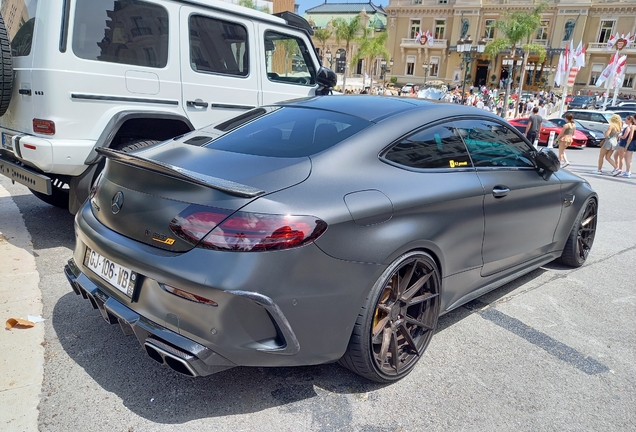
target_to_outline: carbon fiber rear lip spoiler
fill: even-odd
[[[142,157],[137,155],[107,148],[95,148],[96,152],[112,160],[125,164],[172,176],[192,183],[216,189],[239,197],[252,198],[264,195],[265,191],[235,182],[206,175],[175,166],[167,163]]]

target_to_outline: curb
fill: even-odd
[[[26,228],[21,214],[8,191],[0,185],[0,317],[3,327],[0,331],[0,346],[5,353],[0,359],[0,421],[3,431],[38,431],[38,407],[43,379],[44,349],[44,323],[38,323],[32,328],[14,328],[8,331],[4,326],[6,320],[13,317],[26,319],[28,315],[42,315],[43,306],[39,286],[39,276],[36,266],[30,235]]]

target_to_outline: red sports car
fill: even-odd
[[[540,131],[539,138],[539,145],[547,145],[548,139],[549,141],[550,132],[555,131],[555,139],[563,128],[548,120],[543,120]],[[586,147],[587,143],[587,137],[582,131],[575,130],[573,137],[573,141],[570,147],[581,148]],[[525,134],[526,128],[529,120],[526,116],[526,118],[509,119],[509,123]]]

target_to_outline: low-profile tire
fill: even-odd
[[[426,349],[433,335],[439,315],[441,278],[437,264],[429,254],[416,251],[404,254],[394,261],[383,273],[373,287],[358,315],[347,350],[339,363],[354,372],[370,380],[382,383],[389,383],[399,380],[411,372]]]
[[[13,65],[11,49],[9,38],[2,15],[0,18],[0,116],[3,116],[6,112],[9,106],[11,100],[13,88]]]
[[[59,208],[68,209],[69,205],[69,196],[70,191],[69,184],[64,178],[52,177],[52,194],[49,195],[32,190],[31,191],[35,196],[44,202]]]
[[[581,267],[586,261],[594,241],[596,229],[597,221],[598,203],[594,198],[590,198],[581,209],[574,223],[559,261],[568,266],[575,267]]]
[[[125,146],[123,146],[120,150],[124,152],[130,152],[147,147],[154,145],[159,142],[158,140],[144,139],[140,140],[137,140],[130,143]]]

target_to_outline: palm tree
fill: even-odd
[[[373,76],[372,72],[373,62],[376,58],[381,57],[385,60],[387,60],[391,57],[390,53],[386,47],[386,42],[388,39],[388,34],[385,30],[376,35],[374,27],[363,29],[362,35],[356,39],[359,47],[355,55],[350,62],[352,66],[358,63],[361,59],[365,59],[365,66],[371,79],[370,87],[373,87]],[[363,83],[365,79],[363,78]]]
[[[338,18],[333,22],[335,30],[336,42],[345,41],[345,53],[347,59],[350,54],[350,45],[351,41],[355,40],[362,28],[361,21],[361,16],[359,15],[348,21],[342,18]],[[342,87],[343,94],[346,90],[346,83],[347,69],[345,65],[343,77],[343,89]]]
[[[541,13],[549,7],[545,1],[533,8],[531,12],[525,12],[519,11],[505,14],[506,19],[497,21],[494,26],[503,34],[504,38],[497,38],[490,42],[485,48],[485,53],[492,58],[506,50],[510,50],[512,56],[514,57],[517,48],[521,46],[524,53],[521,67],[520,86],[524,81],[525,67],[531,52],[536,52],[539,56],[539,63],[544,61],[546,54],[545,46],[531,43],[531,38],[541,25]],[[502,111],[502,117],[506,117],[508,101],[511,85],[511,76],[509,76],[507,82],[504,100],[504,108]],[[515,113],[518,107],[519,99],[518,97],[514,107]]]
[[[320,29],[316,29],[314,32],[314,36],[321,44],[322,62],[324,65],[324,59],[326,43],[332,35],[332,31],[328,28],[327,27]]]

